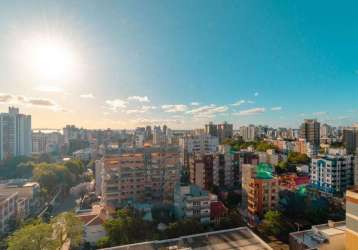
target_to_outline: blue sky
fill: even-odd
[[[61,127],[68,123],[93,128],[129,128],[145,124],[166,123],[175,128],[201,127],[205,122],[212,120],[218,122],[226,120],[234,123],[236,127],[248,123],[295,127],[305,118],[315,117],[322,121],[335,125],[349,125],[358,120],[358,35],[357,31],[358,23],[356,12],[358,5],[355,1],[340,3],[321,1],[136,1],[28,1],[3,2],[0,12],[0,68],[0,110],[4,111],[9,104],[20,106],[23,111],[32,114],[34,127]],[[73,57],[72,68],[57,79],[48,79],[32,68],[37,56],[28,56],[22,49],[25,42],[29,51],[33,46],[43,46],[32,42],[34,37],[51,37],[51,41],[65,46]]]

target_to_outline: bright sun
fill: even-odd
[[[38,38],[36,39],[28,40],[25,47],[27,56],[29,56],[25,59],[30,70],[37,78],[46,81],[60,81],[67,80],[72,77],[75,72],[75,57],[73,51],[67,46],[65,42],[59,39],[48,39]]]
[[[33,51],[34,55],[34,65],[37,71],[45,77],[49,79],[55,80],[67,76],[65,75],[70,73],[72,61],[72,57],[71,53],[67,49],[56,44],[41,44]]]

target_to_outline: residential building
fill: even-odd
[[[330,126],[327,124],[321,124],[320,129],[320,137],[323,138],[328,138],[332,136],[332,130],[331,126]]]
[[[355,157],[352,155],[321,155],[316,158],[312,158],[311,173],[311,182],[313,186],[323,193],[329,195],[343,195],[347,189],[349,187],[353,185],[355,168]]]
[[[257,128],[253,125],[248,125],[250,126],[244,126],[240,127],[240,135],[245,142],[248,142],[256,140],[258,136],[258,132]]]
[[[67,127],[63,128],[64,142],[65,144],[69,144],[71,140],[76,140],[80,138],[80,129],[78,128],[74,125],[67,125],[65,126]]]
[[[205,133],[212,136],[218,137],[218,127],[217,125],[212,123],[211,121],[210,123],[205,125]]]
[[[345,238],[345,242],[346,250],[353,250],[357,249],[358,243],[358,189],[356,185],[356,187],[346,191],[346,223]]]
[[[202,223],[210,223],[210,203],[211,205],[210,195],[208,191],[204,190],[198,186],[193,184],[189,185],[182,185],[178,183],[175,188],[174,193],[174,209],[175,217],[178,219],[190,218],[194,218],[198,219]]]
[[[140,202],[163,201],[169,201],[173,200],[173,193],[175,184],[179,181],[180,164],[178,147],[165,146],[167,147],[156,147],[134,148],[130,149],[110,155],[106,155],[102,160],[101,182],[102,186],[102,199],[105,204],[115,207],[120,207],[128,201],[132,200]]]
[[[0,233],[5,233],[8,231],[9,223],[11,220],[15,220],[16,216],[16,205],[17,195],[19,195],[15,192],[10,194],[3,194],[1,191],[0,196]]]
[[[220,145],[221,144],[225,141],[225,140],[233,138],[233,124],[230,124],[226,122],[217,125],[217,131]]]
[[[284,154],[283,154],[275,153],[277,152],[273,149],[269,149],[265,152],[259,152],[257,153],[259,157],[259,162],[262,163],[267,163],[276,166],[280,161],[284,161],[287,160],[287,156]]]
[[[355,127],[348,127],[343,129],[343,138],[342,140],[344,145],[346,149],[348,154],[353,154],[357,153],[358,147],[358,126],[353,126]]]
[[[249,181],[248,188],[248,215],[249,223],[254,225],[258,223],[258,218],[262,218],[263,215],[268,211],[273,209],[277,206],[278,202],[278,197],[279,187],[277,178],[273,176],[273,167],[268,164],[261,163],[256,166],[255,172]]]
[[[204,154],[202,155],[194,155],[190,158],[189,169],[190,182],[194,184],[195,184],[201,188],[208,190],[214,186],[214,170],[218,164],[218,159],[215,158],[214,154]]]
[[[189,174],[191,183],[195,184],[202,188],[207,189],[213,188],[215,186],[221,188],[230,188],[234,186],[235,182],[235,174],[239,169],[239,163],[236,159],[238,158],[233,155],[228,148],[221,147],[220,151],[216,153],[195,154],[190,157],[189,170]]]
[[[32,145],[31,122],[31,116],[29,115],[20,114],[18,108],[10,107],[8,113],[0,113],[0,160],[8,159],[15,156],[30,156],[32,152]]]
[[[315,249],[320,250],[342,250],[349,249],[345,247],[345,240],[347,227],[345,222],[336,222],[330,221],[326,224],[312,226],[312,229],[290,233],[289,238],[289,242],[290,250],[311,250]],[[357,249],[355,244],[355,248],[350,248],[353,249]]]
[[[179,145],[181,153],[181,161],[184,167],[187,168],[189,167],[189,159],[193,154],[200,155],[208,153],[214,153],[218,151],[218,146],[219,144],[218,137],[205,134],[200,134],[196,135],[191,135],[185,136],[179,139]]]
[[[313,147],[312,154],[313,155],[317,155],[319,151],[320,143],[320,123],[316,121],[318,120],[312,119],[305,119],[303,123],[301,124],[300,129],[300,138],[304,139]]]
[[[94,246],[95,246],[98,240],[106,236],[106,230],[105,230],[103,225],[106,219],[109,219],[109,215],[104,206],[98,205],[97,204],[92,207],[92,209],[84,210],[80,210],[76,212],[76,217],[77,217],[83,222],[84,230],[84,241],[89,243]]]
[[[237,249],[267,250],[272,250],[272,248],[247,227],[239,227],[237,228],[229,229],[198,234],[183,236],[178,238],[156,241],[152,241],[119,246],[103,249],[104,250],[134,250],[138,249],[155,250],[159,249],[178,250],[188,250],[217,249],[233,250]]]
[[[35,182],[25,182],[22,181],[18,182],[11,182],[0,185],[0,194],[9,195],[16,193],[17,194],[16,198],[16,202],[19,202],[19,210],[21,210],[21,216],[19,216],[19,219],[23,219],[32,214],[35,214],[41,208],[40,193],[40,187],[39,183]]]
[[[136,147],[143,147],[144,145],[145,138],[146,136],[146,132],[145,128],[136,128],[136,129],[133,136],[133,146]]]

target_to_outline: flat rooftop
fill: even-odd
[[[328,243],[330,237],[339,235],[343,235],[345,234],[346,226],[345,221],[341,221],[343,222],[334,222],[333,225],[325,224],[313,226],[312,229],[308,230],[291,233],[290,236],[292,237],[298,242],[302,243],[307,247],[311,248],[315,248],[325,243]]]
[[[118,246],[109,248],[105,248],[105,250],[200,250],[204,249],[217,250],[228,250],[232,249],[251,250],[272,250],[272,248],[262,240],[247,227],[241,227],[232,229],[224,230],[185,236],[179,238],[157,241],[145,242],[127,245]]]

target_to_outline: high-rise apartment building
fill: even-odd
[[[318,120],[312,119],[306,119],[305,118],[304,123],[301,124],[300,129],[300,138],[304,139],[312,146],[313,150],[312,155],[317,155],[319,151],[320,147],[320,123],[316,121]]]
[[[348,188],[354,184],[354,173],[356,172],[355,159],[353,155],[325,155],[312,159],[311,170],[311,182],[317,189],[326,194],[335,195],[342,195]]]
[[[18,108],[9,107],[9,113],[0,113],[0,160],[7,159],[16,156],[24,155],[28,156],[31,155],[32,149],[32,141],[31,120],[31,116],[29,115],[20,114]]]
[[[258,136],[257,128],[253,125],[248,125],[250,126],[244,126],[240,127],[240,135],[244,141],[248,142],[250,141],[254,141]]]
[[[205,133],[209,135],[217,137],[218,135],[218,127],[217,125],[212,123],[211,121],[210,123],[205,125]]]
[[[350,154],[357,153],[358,147],[358,126],[354,126],[352,127],[348,127],[343,129],[343,143],[346,149],[348,154]]]
[[[330,126],[327,124],[322,124],[320,127],[320,137],[323,138],[327,138],[332,136],[332,130],[331,126]]]
[[[229,150],[221,149],[221,151],[216,153],[195,154],[190,157],[189,170],[190,179],[191,183],[195,184],[204,189],[209,189],[213,187],[213,186],[225,188],[232,188],[235,184],[235,176],[240,175],[237,174],[239,167],[239,162],[233,153],[232,155]]]
[[[180,175],[180,170],[179,151],[177,147],[157,147],[133,148],[117,154],[107,155],[102,159],[102,163],[96,163],[101,167],[102,199],[105,204],[115,207],[120,207],[130,201],[142,202],[161,201],[169,201],[173,200],[173,193],[175,184],[179,181]]]
[[[217,137],[205,134],[197,134],[199,135],[194,135],[186,136],[179,138],[179,145],[181,153],[181,161],[184,167],[188,168],[189,166],[189,159],[193,154],[200,155],[208,153],[214,153],[218,151],[218,148],[219,142]]]
[[[221,124],[218,124],[217,128],[218,132],[219,143],[222,144],[225,140],[233,138],[233,124],[230,124],[226,122],[225,122]]]

